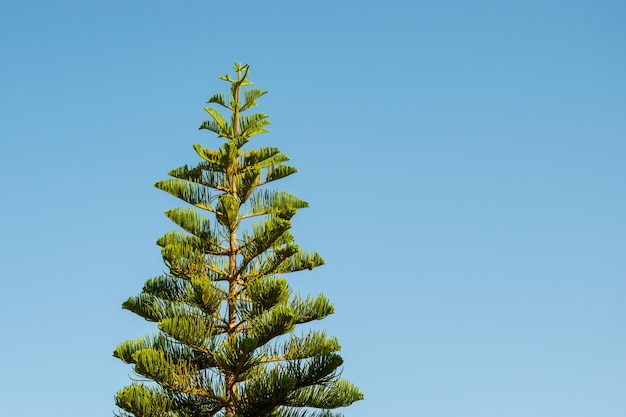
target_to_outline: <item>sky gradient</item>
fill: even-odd
[[[255,139],[253,146],[279,146],[300,172],[276,185],[311,203],[293,219],[296,242],[325,256],[326,266],[289,277],[295,291],[326,294],[336,306],[336,314],[314,325],[338,337],[343,347],[344,376],[362,388],[366,399],[344,410],[345,417],[404,416],[453,417],[623,417],[626,413],[626,303],[626,190],[626,3],[619,1],[325,1],[310,2],[118,1],[21,1],[0,4],[0,115],[1,165],[5,171],[0,209],[2,286],[0,293],[1,363],[0,397],[4,415],[60,417],[112,416],[115,391],[130,383],[131,368],[110,356],[117,343],[154,331],[155,327],[119,307],[126,298],[139,292],[145,280],[165,269],[155,239],[175,226],[161,214],[180,202],[152,187],[173,168],[198,160],[191,144],[219,147],[219,139],[197,128],[208,116],[202,109],[207,98],[228,86],[216,78],[230,71],[234,60],[251,64],[251,80],[270,93],[259,100],[259,110],[270,115],[270,132]]]

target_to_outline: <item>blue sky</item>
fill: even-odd
[[[300,245],[321,252],[328,265],[291,278],[294,290],[326,294],[336,305],[337,314],[317,324],[340,338],[345,360],[344,376],[361,387],[367,399],[345,410],[345,417],[392,415],[443,417],[620,417],[626,414],[626,337],[625,333],[626,167],[626,3],[618,1],[339,1],[296,2],[24,1],[0,4],[0,117],[1,163],[5,173],[0,211],[2,280],[0,308],[3,415],[111,416],[115,391],[129,383],[130,368],[110,356],[119,342],[153,331],[154,327],[120,308],[121,301],[138,292],[146,279],[164,270],[155,239],[174,226],[161,214],[179,202],[152,187],[170,169],[197,159],[190,145],[218,146],[220,142],[197,126],[207,117],[202,108],[209,97],[227,86],[218,80],[238,60],[252,65],[251,79],[270,92],[258,104],[272,119],[271,133],[258,137],[257,145],[281,147],[300,171],[281,185],[312,204],[295,218],[294,233]]]

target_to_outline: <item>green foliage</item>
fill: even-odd
[[[194,166],[185,165],[169,172],[169,178],[154,185],[185,202],[187,207],[168,210],[164,214],[180,228],[167,233],[158,240],[167,272],[146,282],[141,293],[125,301],[122,307],[158,325],[158,333],[122,343],[114,350],[114,356],[131,365],[135,373],[145,379],[146,383],[135,382],[117,393],[116,402],[122,417],[205,417],[209,416],[240,417],[338,417],[331,409],[347,406],[363,397],[357,388],[339,377],[342,360],[338,340],[314,329],[297,337],[293,330],[300,324],[322,319],[335,312],[327,297],[292,294],[284,275],[324,265],[320,254],[300,249],[290,231],[292,218],[299,209],[309,207],[306,202],[286,192],[265,188],[268,184],[295,173],[297,169],[284,164],[289,159],[275,147],[246,148],[250,138],[267,131],[267,115],[260,113],[246,114],[266,92],[249,86],[247,65],[235,64],[236,78],[228,75],[219,78],[230,84],[230,94],[215,93],[207,102],[230,112],[226,116],[213,106],[205,109],[210,118],[199,126],[226,140],[217,150],[193,145],[201,161]]]

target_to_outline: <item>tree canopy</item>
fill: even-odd
[[[271,188],[271,184],[296,172],[295,168],[285,164],[289,159],[276,147],[249,148],[250,139],[267,131],[268,115],[252,111],[266,91],[255,88],[248,78],[249,66],[235,63],[235,75],[219,77],[230,85],[228,94],[216,93],[208,100],[206,110],[210,117],[199,128],[215,133],[224,143],[216,150],[197,144],[193,146],[200,159],[194,166],[185,165],[169,172],[169,178],[156,183],[156,187],[182,200],[186,206],[166,211],[165,215],[179,227],[158,239],[166,269],[162,275],[148,279],[140,293],[124,302],[122,307],[158,325],[158,333],[119,344],[113,355],[130,365],[142,379],[119,391],[115,399],[121,416],[152,417],[198,417],[205,416],[244,417],[328,417],[341,415],[332,411],[364,398],[358,388],[340,377],[342,361],[338,339],[318,330],[309,330],[298,335],[294,331],[297,325],[325,318],[335,310],[325,295],[309,296],[293,294],[285,277],[289,273],[316,268],[324,263],[320,254],[299,248],[290,230],[292,216],[309,204],[290,193]]]

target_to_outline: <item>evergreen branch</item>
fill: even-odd
[[[297,322],[300,324],[309,322],[315,320],[320,320],[334,313],[334,307],[324,295],[318,295],[314,300],[309,296],[304,300],[297,296],[295,298],[292,303],[292,306],[298,314]]]
[[[180,278],[166,275],[150,278],[144,285],[142,292],[170,301],[179,302],[187,300],[188,296],[192,289],[191,284],[187,281]]]
[[[324,260],[318,253],[314,252],[310,254],[299,249],[297,255],[289,257],[288,262],[282,262],[272,271],[278,274],[283,274],[301,271],[304,270],[311,270],[316,267],[320,266],[324,264]]]
[[[269,131],[264,127],[272,123],[267,120],[268,116],[264,114],[260,113],[255,113],[250,115],[242,115],[240,118],[240,122],[239,126],[240,130],[239,136],[246,138],[249,138],[258,134],[265,133]]]
[[[276,416],[285,417],[343,417],[343,414],[339,413],[332,412],[329,410],[303,410],[299,408],[290,407],[286,406],[281,406],[277,408],[277,412]]]
[[[216,208],[215,217],[219,224],[227,228],[231,232],[238,227],[240,220],[238,214],[240,206],[240,203],[237,198],[230,194],[220,194],[218,197],[218,201]]]
[[[227,192],[226,181],[225,175],[215,163],[204,161],[199,163],[196,167],[191,168],[185,165],[170,171],[168,175],[172,177],[206,186],[218,191]]]
[[[230,110],[234,110],[233,108],[226,104],[225,99],[225,97],[223,93],[216,93],[205,103],[214,103],[218,104],[223,107]]]
[[[215,354],[215,359],[220,369],[226,370],[234,376],[237,381],[239,375],[258,365],[258,363],[254,355],[251,354],[257,346],[257,340],[238,333],[236,337],[229,338],[223,341],[222,345],[218,348]]]
[[[116,405],[132,414],[123,413],[118,415],[123,416],[129,416],[133,415],[143,417],[161,417],[171,410],[171,404],[168,397],[159,388],[153,387],[148,387],[142,384],[135,383],[119,391],[116,396],[115,401]]]
[[[338,354],[330,353],[330,354],[315,356],[305,360],[291,361],[286,363],[284,370],[287,374],[292,375],[296,380],[296,388],[302,388],[314,385],[329,384],[337,377],[336,371],[343,363],[343,359]]]
[[[191,279],[195,277],[206,277],[206,271],[204,267],[208,256],[215,263],[220,262],[220,256],[213,256],[207,255],[213,253],[220,254],[211,250],[216,248],[194,235],[187,235],[177,230],[167,233],[157,240],[157,244],[162,247],[162,253],[163,259],[170,269],[173,275]]]
[[[341,348],[336,337],[328,337],[325,332],[310,330],[306,336],[302,337],[292,336],[289,341],[276,343],[274,346],[267,348],[258,354],[261,356],[260,363],[270,363],[294,360],[302,360],[317,356],[338,352]]]
[[[262,91],[258,89],[249,89],[244,92],[244,104],[241,106],[240,111],[244,111],[249,109],[249,108],[257,106],[256,100],[267,93],[267,91]]]
[[[362,393],[353,385],[344,380],[340,379],[328,385],[314,385],[302,388],[294,392],[285,403],[286,406],[297,407],[307,407],[329,409],[348,406],[354,402],[363,399]]]
[[[215,267],[209,263],[205,263],[204,266],[207,269],[217,274],[224,278],[219,278],[215,280],[224,280],[228,279],[229,275],[228,273],[220,269]]]
[[[267,219],[263,222],[255,224],[251,227],[254,234],[250,235],[244,232],[244,238],[240,248],[240,252],[244,257],[238,269],[239,274],[243,273],[252,261],[265,253],[270,249],[278,245],[292,243],[293,237],[286,232],[291,228],[291,222],[277,217]]]
[[[218,412],[225,407],[226,400],[221,396],[216,395],[212,398],[197,396],[186,394],[182,394],[172,390],[169,390],[173,405],[173,408],[177,410],[178,414],[177,417],[200,417],[213,416]]]
[[[298,209],[309,207],[307,203],[291,194],[281,191],[273,191],[256,189],[252,194],[246,206],[244,212],[240,213],[240,219],[244,219],[261,215],[274,215],[286,219],[291,219]]]
[[[221,401],[219,396],[217,396],[203,383],[201,375],[194,371],[193,363],[191,361],[170,356],[164,352],[149,348],[138,351],[134,354],[135,364],[134,371],[138,374],[153,380],[162,386],[177,392],[188,394]]]
[[[188,315],[186,316],[180,316],[165,318],[159,321],[158,326],[160,330],[176,340],[195,350],[207,353],[213,349],[212,336],[221,333],[209,322],[208,322],[199,315]]]
[[[218,309],[222,301],[223,297],[227,295],[227,292],[215,285],[213,281],[209,279],[199,278],[192,278],[191,282],[193,297],[193,302],[204,312],[210,315],[214,315]]]
[[[268,170],[267,175],[265,181],[259,183],[259,187],[266,184],[286,177],[297,172],[297,169],[293,167],[284,165],[277,165]]]
[[[130,311],[142,317],[148,321],[154,322],[158,322],[163,319],[169,317],[174,317],[178,315],[185,315],[202,314],[201,310],[189,304],[178,302],[172,302],[147,293],[141,293],[134,297],[130,297],[122,304],[122,308]]]
[[[224,324],[214,326],[221,329],[227,329],[228,327],[228,322],[224,317],[217,314],[211,314],[210,316],[215,319],[222,323]]]
[[[220,137],[228,137],[230,136],[228,132],[229,131],[223,131],[223,130],[219,125],[218,123],[213,120],[207,120],[202,122],[198,129],[201,130],[207,130],[211,131],[215,133]]]
[[[213,229],[210,222],[207,218],[202,216],[195,210],[191,208],[186,209],[180,208],[176,208],[165,212],[166,217],[167,217],[186,231],[200,239],[200,242],[195,242],[205,254],[221,255],[228,249],[219,243],[218,235]]]
[[[234,137],[233,132],[233,128],[223,116],[214,108],[207,107],[203,109],[211,116],[213,120],[204,121],[201,125],[199,129],[206,129],[218,134],[218,137],[223,137],[230,138]]]
[[[203,162],[210,164],[206,169],[211,171],[215,171],[225,173],[226,170],[222,163],[222,154],[219,150],[215,150],[203,147],[203,146],[198,144],[194,144],[193,147],[197,154],[204,160]]]
[[[284,304],[288,302],[290,293],[286,279],[269,276],[268,277],[250,282],[247,287],[244,287],[247,298],[245,301],[249,303],[250,307],[244,316],[245,320],[250,320],[262,314],[278,304]]]
[[[255,166],[253,167],[247,167],[246,169],[242,170],[236,175],[237,191],[237,195],[239,199],[239,203],[242,204],[246,202],[255,188],[259,182],[261,175],[261,168]]]
[[[334,354],[329,354],[302,361],[295,361],[276,366],[265,375],[258,376],[247,383],[245,389],[246,397],[238,406],[238,411],[243,415],[263,415],[272,411],[277,407],[288,405],[302,399],[308,390],[302,390],[308,387],[318,385],[330,385],[336,380],[336,370],[342,363],[342,358]],[[312,399],[311,403],[314,408],[316,404]],[[298,391],[303,393],[298,396]]]
[[[297,313],[289,306],[285,304],[278,304],[272,308],[253,318],[248,321],[249,325],[247,331],[258,341],[258,346],[262,346],[267,343],[272,339],[276,337],[287,333],[293,330],[296,323]]]
[[[206,186],[191,182],[173,178],[155,183],[155,187],[160,189],[198,208],[216,213],[212,205],[211,202],[213,198],[211,193]]]
[[[264,416],[270,413],[286,399],[289,392],[295,388],[296,382],[293,378],[283,374],[280,369],[277,367],[265,373],[260,373],[246,383],[245,388],[241,390],[240,397],[240,401],[236,402],[237,415],[248,416]]]
[[[281,273],[280,268],[283,263],[298,252],[299,248],[296,244],[288,244],[279,248],[275,248],[271,254],[261,261],[261,266],[258,275],[261,276],[268,275],[276,273]]]
[[[194,358],[194,353],[190,348],[182,344],[176,342],[160,333],[153,336],[145,336],[141,338],[124,342],[117,346],[113,354],[114,357],[118,358],[126,363],[135,363],[133,356],[138,351],[149,348],[160,350],[166,352],[170,355],[189,360]]]
[[[241,166],[244,168],[255,166],[261,168],[266,168],[289,160],[290,159],[277,148],[273,147],[262,147],[257,150],[246,150],[242,151],[241,160]]]

